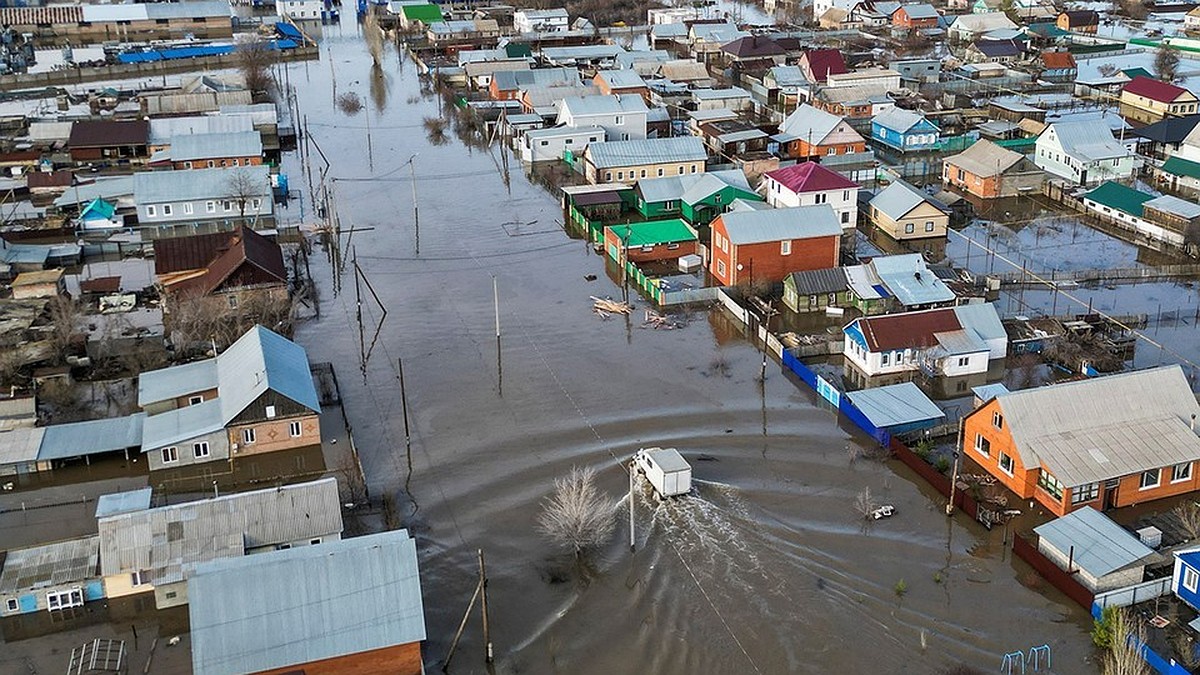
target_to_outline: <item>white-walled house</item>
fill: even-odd
[[[844,232],[853,232],[858,219],[857,198],[860,185],[816,162],[803,162],[766,173],[759,187],[768,203],[777,208],[782,208],[818,204],[829,204],[833,209]]]
[[[559,102],[557,122],[559,126],[576,128],[585,127],[598,127],[604,130],[606,141],[638,140],[647,138],[647,120],[649,111],[642,97],[636,94],[615,94],[604,96],[580,96],[564,98]]]
[[[1007,335],[992,303],[982,303],[955,307],[858,318],[845,327],[843,355],[863,373],[869,377],[910,372],[923,369],[935,376],[954,377],[986,373],[991,361],[1005,358],[1007,351]]]
[[[1130,145],[1123,144],[1114,137],[1108,124],[1102,119],[1051,123],[1038,137],[1035,146],[1034,163],[1045,171],[1079,185],[1089,185],[1108,180],[1123,180],[1131,178],[1137,170],[1140,163],[1131,145],[1137,141],[1131,134]]]
[[[566,8],[556,8],[543,10],[527,9],[515,11],[513,15],[513,28],[516,33],[521,34],[555,32],[567,31],[569,27],[569,17]]]
[[[323,0],[277,0],[275,4],[277,15],[281,17],[289,17],[295,20],[307,20],[320,19],[324,6]]]
[[[598,126],[574,127],[557,127],[531,130],[524,132],[520,148],[522,162],[532,163],[562,160],[567,149],[579,155],[591,143],[605,140],[605,131]]]
[[[139,224],[144,227],[218,220],[231,221],[241,219],[262,221],[273,217],[273,202],[269,167],[260,165],[229,168],[210,168],[186,170],[137,172],[133,177],[134,196]]]

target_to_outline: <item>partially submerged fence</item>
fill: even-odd
[[[1101,609],[1108,606],[1119,607],[1130,606],[1144,601],[1172,594],[1172,577],[1164,577],[1131,586],[1096,594],[1092,603]]]
[[[1036,546],[1019,535],[1015,535],[1013,543],[1013,553],[1027,563],[1053,586],[1061,591],[1071,599],[1090,611],[1093,606],[1094,595],[1074,577],[1038,551]]]

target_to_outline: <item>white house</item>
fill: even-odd
[[[606,96],[580,96],[564,98],[558,104],[557,125],[574,128],[587,127],[599,127],[604,130],[606,138],[602,139],[612,141],[647,139],[647,125],[648,109],[642,97],[636,94],[615,94]]]
[[[517,10],[513,15],[513,28],[519,34],[555,32],[567,31],[569,27],[569,17],[566,8],[554,8],[556,9],[537,10],[531,9]]]
[[[273,203],[269,167],[257,165],[232,168],[210,168],[186,170],[137,172],[133,177],[133,195],[137,205],[138,223],[143,226],[172,225],[200,221],[244,219],[253,221],[273,218]]]
[[[1094,184],[1107,180],[1119,180],[1131,178],[1140,165],[1134,149],[1115,140],[1108,124],[1101,119],[1051,123],[1036,139],[1034,161],[1037,166],[1050,173],[1080,185]],[[1137,139],[1131,139],[1131,144]]]
[[[853,232],[858,219],[857,198],[860,185],[816,162],[803,162],[766,173],[759,187],[768,203],[777,208],[782,208],[816,204],[829,204],[833,209],[844,232]]]
[[[983,35],[992,31],[1016,29],[1018,27],[1004,12],[991,12],[982,14],[970,14],[960,15],[956,17],[948,30],[951,39],[961,41],[973,41]]]
[[[1007,336],[993,305],[989,302],[955,307],[859,318],[844,327],[844,357],[867,376],[888,375],[924,370],[931,375],[953,377],[986,373],[992,360],[1004,359],[1007,351]]]
[[[281,17],[289,17],[295,20],[305,20],[320,19],[324,8],[324,4],[322,0],[278,0],[275,4],[277,15]]]
[[[878,68],[871,68],[841,73],[828,75],[825,86],[829,88],[851,87],[865,85],[872,85],[886,91],[893,91],[901,89],[901,73],[895,70]]]
[[[835,7],[843,10],[848,13],[858,4],[858,0],[813,0],[812,5],[812,20],[816,22],[830,9]]]
[[[579,154],[591,143],[605,140],[605,131],[598,126],[578,127],[568,127],[558,126],[549,128],[528,130],[524,134],[520,145],[521,161],[531,163],[562,160],[567,149]]]

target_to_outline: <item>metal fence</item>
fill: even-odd
[[[1013,553],[1027,563],[1053,586],[1086,609],[1092,610],[1094,598],[1093,594],[1070,574],[1038,551],[1037,547],[1019,535],[1015,535],[1013,543]]]
[[[1130,606],[1141,602],[1170,594],[1172,590],[1172,577],[1164,577],[1123,588],[1096,594],[1093,601],[1094,605],[1102,609],[1109,606],[1120,607]]]

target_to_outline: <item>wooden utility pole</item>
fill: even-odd
[[[443,672],[448,672],[449,667],[460,639],[468,621],[475,604],[480,595],[482,587],[482,578],[476,588],[453,639],[444,663],[442,668]]]
[[[487,592],[488,579],[487,580],[484,556],[482,549],[478,549],[479,568],[480,576],[481,600],[482,623],[485,648],[485,662],[489,664],[493,663],[493,647],[490,637],[490,631]]]
[[[634,506],[634,496],[636,473],[635,463],[632,459],[629,465],[629,514],[630,536],[630,547],[631,551],[635,551],[635,529]]]
[[[961,454],[963,436],[964,420],[960,414],[956,444],[954,450],[954,461],[950,484],[949,497],[949,502],[946,507],[946,512],[947,516],[952,515],[954,510],[954,501]]]

